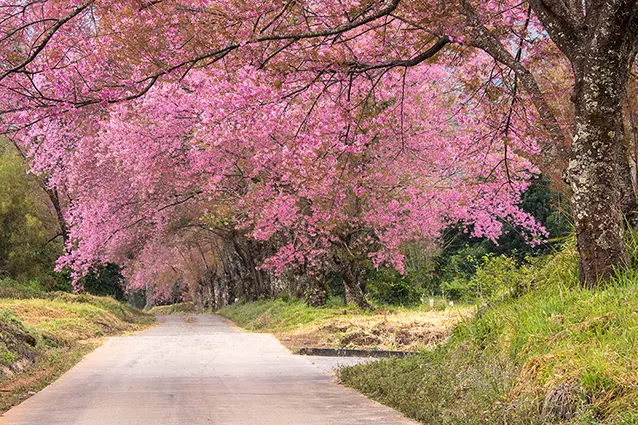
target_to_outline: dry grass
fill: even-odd
[[[322,320],[318,323],[311,323],[290,331],[276,333],[279,339],[289,348],[295,351],[305,346],[333,348],[414,351],[430,348],[443,341],[447,338],[452,328],[460,321],[467,317],[471,317],[473,310],[469,308],[456,308],[442,311],[404,311],[392,313],[378,313],[371,315],[352,315],[344,318],[338,317]]]
[[[234,305],[221,309],[220,314],[232,320],[240,326],[255,331],[274,333],[284,345],[294,351],[302,347],[314,347],[416,351],[426,348],[430,348],[446,339],[453,327],[460,321],[473,315],[474,309],[469,307],[458,307],[430,309],[423,306],[388,310],[380,309],[370,312],[336,306],[332,307],[312,308],[298,301],[287,302],[276,300]]]

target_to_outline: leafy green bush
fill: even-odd
[[[482,260],[483,264],[469,281],[468,286],[469,292],[466,297],[486,299],[490,299],[504,296],[513,293],[519,288],[525,286],[530,277],[528,267],[524,265],[518,266],[516,258],[508,257],[504,255],[495,256],[491,254],[486,256]]]
[[[454,300],[469,299],[470,289],[469,280],[464,277],[460,277],[444,282],[441,286],[441,292],[446,298]]]
[[[466,245],[453,252],[443,250],[439,255],[435,256],[433,260],[435,264],[435,275],[439,285],[438,292],[433,292],[436,294],[443,294],[446,284],[455,280],[469,280],[475,273],[477,269],[482,266],[482,259],[487,255],[487,251],[483,246],[466,244]],[[454,286],[458,286],[457,282]]]
[[[82,285],[85,291],[91,294],[99,296],[111,296],[120,301],[125,301],[123,286],[124,288],[124,279],[119,265],[114,263],[108,263],[94,267],[82,280]]]
[[[371,300],[381,304],[407,306],[419,304],[421,300],[421,292],[407,280],[408,276],[403,276],[388,269],[382,270],[375,274],[368,284],[367,288],[369,296]]]
[[[441,288],[443,295],[448,299],[471,301],[479,299],[488,300],[519,292],[520,288],[527,287],[529,279],[529,268],[524,265],[518,266],[516,258],[500,255],[488,254],[479,259],[470,259],[475,264],[480,264],[471,275],[462,275],[442,283]]]
[[[121,272],[121,268],[118,264],[112,263],[94,265],[85,276],[80,279],[79,286],[87,293],[98,296],[109,296],[121,301],[126,301],[124,290],[124,278]],[[57,273],[54,282],[46,289],[50,291],[62,291],[71,292],[73,289],[72,284],[71,271],[67,269]]]

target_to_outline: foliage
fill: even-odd
[[[0,298],[14,298],[16,299],[33,298],[41,297],[43,292],[42,288],[39,282],[35,280],[33,280],[27,283],[23,283],[10,279],[0,279]]]
[[[449,299],[471,301],[481,299],[485,301],[520,289],[519,286],[528,286],[529,277],[524,283],[519,278],[530,264],[534,263],[538,257],[555,248],[559,242],[564,241],[571,226],[563,210],[564,206],[560,202],[561,195],[550,190],[548,178],[541,176],[523,193],[521,207],[547,228],[549,235],[547,241],[539,245],[530,245],[521,234],[505,223],[506,229],[496,243],[487,238],[473,238],[460,226],[451,226],[444,231],[443,249],[429,255],[427,246],[411,243],[403,248],[406,256],[406,268],[403,274],[389,268],[382,268],[371,273],[369,288],[371,299],[384,304],[416,303],[421,294],[428,296],[443,296]],[[401,290],[405,301],[401,301]]]
[[[514,294],[521,288],[528,288],[530,279],[528,266],[518,265],[516,259],[502,255],[496,256],[489,254],[480,259],[480,266],[476,268],[474,274],[468,277],[458,277],[443,283],[442,288],[443,293],[448,297],[455,300],[463,299],[467,301],[478,300],[488,301]]]
[[[468,282],[474,275],[481,266],[486,255],[485,249],[481,246],[466,246],[451,255],[442,254],[435,256],[433,260],[435,266],[434,279],[436,283],[435,288],[435,294],[440,294],[455,299],[459,299],[464,296],[467,291]]]
[[[27,175],[27,171],[20,156],[12,146],[0,141],[0,277],[10,277],[14,279],[25,281],[36,278],[46,278],[53,269],[56,257],[62,253],[60,243],[48,240],[58,232],[57,223],[48,206],[45,194],[38,185],[34,176]]]
[[[524,286],[524,282],[529,279],[526,266],[518,266],[515,259],[502,255],[497,257],[489,255],[483,258],[483,265],[476,272],[469,282],[469,288],[471,292],[469,296],[481,299],[487,299],[500,298],[508,295],[512,293],[519,287]]]
[[[505,230],[495,243],[487,238],[473,238],[470,231],[459,225],[450,226],[444,232],[441,250],[436,253],[416,270],[408,270],[407,276],[414,286],[416,281],[409,276],[420,271],[425,279],[419,279],[419,284],[428,294],[445,296],[453,300],[485,298],[492,296],[492,292],[506,291],[507,281],[519,266],[523,267],[534,262],[536,258],[550,252],[566,240],[571,226],[564,210],[568,208],[561,200],[561,195],[551,190],[547,177],[539,176],[522,195],[521,208],[532,216],[548,230],[548,240],[538,245],[531,245],[520,232],[505,223]],[[501,289],[491,288],[494,284]],[[500,284],[494,279],[501,279]]]
[[[460,233],[447,235],[446,245],[450,246],[449,251],[454,251],[453,246],[460,246],[466,244],[471,246],[477,245],[483,248],[486,253],[511,255],[515,254],[519,262],[523,262],[527,256],[547,254],[564,243],[564,238],[572,232],[572,224],[569,219],[570,207],[564,195],[556,191],[549,179],[543,174],[534,179],[529,187],[521,197],[521,209],[534,217],[547,230],[547,240],[539,244],[530,244],[528,239],[517,229],[508,223],[504,223],[504,231],[495,242],[485,239],[479,240],[472,238],[470,233]]]
[[[187,275],[188,264],[174,264],[197,233],[227,227],[238,228],[273,248],[263,266],[277,273],[299,266],[322,270],[337,256],[404,269],[401,246],[416,239],[432,239],[451,221],[472,225],[474,235],[497,238],[504,222],[512,223],[533,239],[542,235],[542,228],[516,205],[537,169],[528,159],[537,154],[545,135],[538,135],[539,120],[532,101],[511,88],[519,80],[474,43],[461,3],[444,8],[436,2],[397,8],[399,2],[300,2],[277,13],[278,2],[199,2],[163,1],[141,8],[134,0],[120,2],[96,1],[89,7],[78,7],[57,35],[24,66],[40,78],[33,82],[19,72],[8,72],[6,104],[12,104],[8,129],[33,156],[33,168],[74,199],[66,212],[72,224],[69,252],[60,262],[80,275],[88,272],[95,259],[118,262],[130,275],[129,286],[138,290],[172,268]],[[514,3],[479,9],[481,19],[488,19],[507,47],[518,45],[519,34],[527,34],[535,49],[553,48],[537,19],[526,19],[526,8]],[[55,2],[45,1],[40,8],[6,8],[6,27],[17,26],[7,39],[29,51],[40,30],[50,24],[40,16],[64,16],[68,11]],[[360,69],[359,60],[384,63],[425,48],[420,27],[411,28],[413,14],[437,26],[439,61],[417,61],[415,71],[392,65]],[[338,43],[327,43],[323,35],[289,36],[309,28],[344,34]],[[220,51],[193,58],[196,45]],[[540,56],[523,55],[518,67],[531,66]],[[68,72],[69,58],[58,53],[73,50],[75,75]],[[376,21],[395,12],[405,16],[378,26]],[[242,28],[229,39],[227,29],[234,25]],[[58,58],[61,66],[50,69],[52,58]],[[11,62],[22,54],[16,53],[6,59]],[[551,65],[562,65],[554,55]]]
[[[52,0],[23,3],[5,0],[2,4],[0,56],[5,65],[0,106],[3,127],[33,158],[33,170],[49,178],[52,186],[70,191],[71,242],[62,263],[83,275],[96,260],[121,262],[135,278],[130,281],[139,289],[153,278],[157,267],[190,242],[182,223],[215,228],[228,225],[241,228],[254,238],[272,243],[273,254],[263,265],[277,273],[302,265],[320,269],[338,254],[403,269],[402,244],[421,238],[433,238],[449,223],[462,222],[476,236],[486,236],[494,242],[511,223],[532,240],[544,232],[518,205],[519,198],[539,164],[558,182],[566,161],[575,157],[584,163],[570,167],[572,185],[583,195],[574,197],[580,248],[597,252],[581,257],[586,278],[624,262],[619,204],[635,196],[621,196],[621,183],[629,177],[627,159],[608,152],[624,142],[618,128],[622,123],[628,76],[635,65],[635,48],[638,33],[631,31],[635,8],[616,0],[604,8],[588,7],[581,1],[566,7],[562,1],[316,1],[206,1],[169,0],[148,2],[93,0],[70,7]],[[600,166],[595,184],[586,184],[591,163]],[[599,40],[611,49],[590,49],[590,40]],[[603,68],[611,78],[597,79]]]
[[[406,275],[401,275],[396,271],[389,269],[382,269],[371,275],[367,288],[370,299],[374,302],[389,305],[406,306],[420,304],[422,292],[411,282],[414,280],[414,273]]]
[[[101,296],[110,296],[120,301],[125,301],[124,290],[125,283],[120,266],[114,263],[106,263],[108,264],[95,266],[82,278],[81,283],[83,290],[91,294]]]
[[[638,413],[638,353],[635,348],[638,337],[638,316],[634,313],[638,300],[638,276],[633,269],[619,274],[612,284],[596,290],[581,289],[576,276],[577,258],[572,244],[564,251],[538,262],[518,275],[497,257],[492,258],[492,270],[505,270],[510,282],[534,282],[520,297],[507,297],[500,301],[493,301],[488,309],[457,327],[450,340],[433,351],[402,360],[386,360],[343,370],[340,376],[344,382],[426,424],[537,424],[553,422],[551,418],[542,416],[545,397],[562,386],[569,389],[566,396],[575,409],[575,417],[562,423],[577,424],[632,424]],[[497,279],[494,286],[499,287],[504,280]]]
[[[553,190],[546,176],[542,175],[533,180],[529,188],[521,196],[521,209],[535,218],[548,231],[547,240],[539,244],[530,244],[525,235],[508,223],[504,223],[504,228],[503,232],[496,241],[485,238],[473,238],[470,231],[461,225],[450,226],[444,231],[442,239],[443,249],[434,256],[436,280],[441,284],[461,279],[455,287],[462,286],[462,280],[470,280],[487,257],[503,255],[515,258],[519,265],[529,262],[533,257],[546,254],[560,246],[573,229],[568,217],[569,205],[565,203],[561,194]]]

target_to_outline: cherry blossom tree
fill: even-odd
[[[338,223],[364,223],[383,216],[385,223],[376,223],[372,239],[356,242],[368,247],[378,244],[384,248],[360,251],[373,262],[387,261],[400,267],[397,236],[433,235],[449,219],[467,220],[493,232],[499,219],[517,217],[518,223],[530,223],[512,208],[531,168],[520,159],[525,156],[556,177],[568,161],[582,278],[589,286],[628,262],[622,232],[622,215],[635,209],[635,195],[628,167],[622,112],[629,73],[636,57],[637,3],[629,0],[570,2],[548,0],[523,2],[416,2],[407,0],[294,2],[281,0],[264,2],[167,0],[110,2],[97,0],[88,2],[3,2],[2,54],[2,105],[4,129],[30,148],[35,170],[52,175],[51,185],[68,184],[72,192],[83,190],[72,182],[97,182],[111,178],[106,172],[84,177],[99,151],[119,150],[163,161],[150,141],[175,155],[188,137],[187,153],[207,165],[192,168],[187,161],[157,177],[165,198],[149,193],[148,171],[126,177],[147,187],[127,193],[140,199],[124,201],[126,189],[119,196],[129,214],[144,218],[159,210],[163,213],[196,198],[211,196],[230,179],[235,183],[234,224],[260,239],[285,236],[287,251],[269,263],[275,268],[285,258],[316,259],[331,255],[329,247],[353,229],[340,230]],[[86,261],[105,247],[97,229],[113,219],[108,208],[79,195],[67,212],[76,229],[71,257]],[[573,108],[565,114],[555,105],[556,92],[546,84],[548,68],[571,69]],[[139,101],[148,108],[162,110],[165,124],[134,117]],[[139,137],[110,138],[126,127],[128,133],[153,129],[160,133],[141,143]],[[137,232],[137,221],[107,240],[124,242],[124,235]],[[264,168],[273,157],[280,161],[291,156],[286,168]],[[332,159],[335,170],[343,170],[345,184],[325,169]],[[227,105],[213,102],[221,98],[235,108],[230,115],[215,115]],[[385,189],[390,195],[367,195],[371,183]],[[181,115],[186,101],[196,102],[188,117]],[[404,152],[419,152],[426,158],[420,164]],[[235,158],[236,176],[228,171],[228,158]],[[361,170],[383,170],[372,178]],[[437,94],[436,101],[423,95],[424,91]],[[250,76],[262,72],[266,83]],[[404,156],[393,163],[393,150]],[[448,104],[444,100],[447,93],[455,93]],[[333,216],[324,216],[324,202]],[[449,81],[436,80],[437,72]],[[349,202],[356,207],[342,211]],[[418,216],[423,224],[412,226]]]
[[[41,140],[56,134],[64,145],[38,145],[41,153],[57,157],[43,172],[54,173],[59,163],[65,164],[57,182],[73,193],[74,203],[71,212],[73,250],[60,263],[84,271],[97,259],[125,262],[131,258],[144,265],[130,268],[142,271],[132,283],[140,288],[152,269],[158,269],[158,244],[174,240],[175,230],[197,228],[216,232],[240,229],[256,240],[274,242],[277,249],[262,265],[278,274],[297,268],[314,275],[332,267],[344,277],[350,300],[363,306],[360,266],[387,264],[402,268],[401,245],[416,238],[433,238],[450,222],[473,224],[475,236],[499,237],[502,219],[511,221],[530,231],[530,241],[543,233],[533,219],[515,207],[535,168],[518,154],[503,158],[500,150],[490,149],[495,139],[483,136],[492,119],[458,97],[448,84],[451,70],[442,66],[429,69],[433,85],[422,85],[417,75],[396,72],[393,78],[373,86],[315,86],[299,91],[299,82],[282,80],[277,88],[270,83],[277,76],[248,67],[241,70],[212,72],[194,71],[177,83],[160,83],[136,101],[114,104],[97,117],[91,107],[28,127],[29,138]],[[531,154],[536,149],[524,126],[512,118],[510,143]],[[341,98],[341,90],[349,90],[349,99]],[[454,113],[454,109],[467,109],[465,114]],[[451,110],[436,117],[436,110]],[[299,92],[292,101],[286,94]]]

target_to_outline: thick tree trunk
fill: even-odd
[[[215,311],[229,303],[229,296],[233,295],[229,293],[228,282],[228,278],[224,275],[218,275],[216,271],[208,268],[198,280],[197,292],[198,304],[205,309],[211,309]]]
[[[325,280],[322,276],[312,275],[306,275],[303,277],[306,281],[306,292],[305,296],[306,300],[306,304],[313,307],[318,307],[326,305],[327,300],[328,296],[328,287]]]
[[[628,259],[624,238],[623,204],[634,206],[633,189],[626,187],[631,184],[630,176],[625,168],[626,159],[622,129],[622,106],[625,95],[629,65],[629,58],[620,58],[608,50],[599,54],[592,54],[584,60],[581,67],[575,67],[576,81],[573,99],[575,104],[575,124],[573,148],[573,156],[569,166],[569,175],[573,192],[572,203],[580,265],[580,279],[585,286],[591,287],[599,281],[608,279],[616,268],[627,266]]]
[[[626,266],[628,259],[624,239],[622,209],[629,210],[635,201],[631,193],[624,150],[622,108],[626,94],[629,71],[635,62],[638,36],[638,0],[614,0],[583,2],[556,0],[527,0],[553,41],[571,62],[574,74],[574,92],[572,98],[575,106],[574,137],[568,172],[573,193],[572,202],[580,264],[580,278],[584,285],[590,287],[600,280],[608,279],[616,268]]]
[[[264,257],[264,251],[265,247],[258,242],[249,240],[240,234],[233,232],[226,237],[223,241],[221,253],[221,257],[224,270],[224,275],[229,279],[231,290],[235,298],[239,298],[251,301],[266,297],[272,297],[275,295],[270,274],[264,270],[258,270],[257,266]],[[234,299],[231,297],[230,302]]]
[[[636,192],[632,174],[632,169],[629,160],[628,148],[625,135],[624,126],[620,125],[619,132],[622,141],[617,145],[617,161],[616,159],[618,177],[621,209],[624,217],[632,228],[638,227],[638,204],[636,196]]]
[[[364,294],[363,289],[366,285],[366,281],[367,273],[362,273],[359,269],[357,262],[352,262],[344,261],[340,266],[339,270],[344,282],[345,294],[345,305],[354,304],[361,308],[368,309],[370,306],[367,301]]]
[[[154,306],[153,298],[154,290],[153,292],[153,287],[149,285],[146,285],[144,293],[145,295],[145,304],[144,309],[149,309]]]

